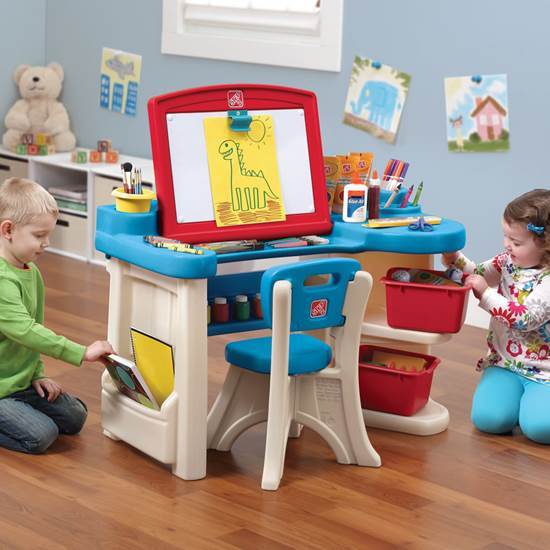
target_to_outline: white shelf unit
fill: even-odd
[[[49,251],[81,260],[104,264],[104,256],[95,250],[95,213],[98,206],[114,203],[110,191],[122,185],[120,163],[129,162],[134,166],[141,168],[144,187],[154,189],[154,174],[152,160],[133,156],[121,155],[117,164],[97,163],[76,164],[70,160],[70,153],[61,153],[44,156],[17,155],[10,151],[0,148],[0,182],[9,177],[27,177],[39,183],[46,188],[55,187],[64,187],[85,186],[87,190],[87,212],[75,210],[61,209],[57,226],[52,235]]]

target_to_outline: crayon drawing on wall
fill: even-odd
[[[397,133],[411,78],[410,75],[376,61],[356,56],[353,64],[344,113],[344,122],[363,130],[389,143],[394,143]]]
[[[109,48],[103,48],[102,55],[100,83],[100,106],[123,114],[136,116],[137,100],[137,94],[140,81],[141,65],[141,56],[134,54],[116,50]]]
[[[220,227],[244,224],[284,221],[286,217],[282,197],[277,160],[273,118],[268,115],[253,116],[248,132],[235,132],[230,128],[227,117],[212,117],[204,119],[204,127],[211,189],[216,225]]]
[[[445,86],[448,150],[455,152],[488,152],[507,151],[509,147],[509,123],[507,93],[507,77],[504,73],[497,75],[481,75],[457,77],[450,77],[445,79]]]

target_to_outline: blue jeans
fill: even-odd
[[[87,409],[84,403],[71,395],[63,393],[54,401],[50,403],[45,397],[40,397],[32,386],[26,389],[0,399],[0,446],[11,450],[34,454],[43,453],[57,438],[59,434],[76,434],[83,428],[87,415]]]
[[[498,434],[511,432],[518,424],[526,437],[538,443],[550,444],[550,386],[533,381],[500,367],[488,367],[484,371],[473,398],[471,417],[474,424],[481,431]]]

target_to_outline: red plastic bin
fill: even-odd
[[[402,282],[391,279],[392,273],[398,270],[406,270],[410,268],[395,267],[388,270],[386,276],[381,278],[381,282],[386,286],[386,300],[387,322],[390,327],[434,333],[455,333],[460,330],[464,322],[468,303],[466,299],[470,287],[454,286],[442,286],[410,282]],[[443,276],[445,272],[424,269],[422,270],[435,275]]]
[[[405,416],[411,416],[424,407],[429,398],[434,370],[440,364],[440,359],[434,356],[370,345],[361,345],[359,352],[359,389],[362,408]],[[398,355],[425,359],[424,369],[419,372],[409,372],[392,368],[369,364],[376,349]]]

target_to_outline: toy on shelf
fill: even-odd
[[[15,145],[12,149],[16,154],[25,155],[46,155],[56,153],[55,147],[53,144],[53,139],[51,135],[43,133],[31,134],[33,133],[27,133],[21,135],[21,142]]]
[[[47,66],[38,66],[20,65],[14,70],[13,78],[18,87],[21,96],[9,110],[5,118],[6,131],[3,136],[3,145],[10,150],[15,150],[18,145],[29,144],[21,139],[25,135],[32,134],[36,135],[40,132],[51,135],[52,144],[57,152],[70,151],[75,147],[76,139],[70,128],[69,116],[63,104],[57,100],[61,92],[64,75],[63,67],[57,63],[51,63]],[[30,154],[48,154],[44,152],[36,152],[32,147]],[[37,146],[47,145],[34,142]]]
[[[115,164],[119,162],[119,151],[112,149],[112,142],[108,139],[102,139],[97,141],[97,149],[88,151],[87,149],[78,148],[72,151],[71,156],[71,161],[79,164],[88,162],[93,163],[102,163]]]

